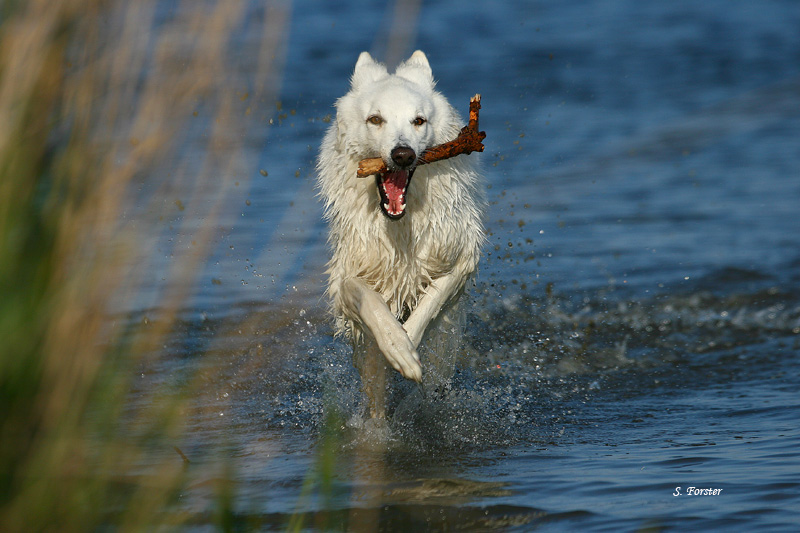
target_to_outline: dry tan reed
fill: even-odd
[[[103,525],[132,529],[176,525],[184,517],[169,511],[169,504],[181,482],[184,468],[180,457],[142,460],[154,442],[174,442],[183,429],[187,391],[153,390],[147,406],[123,417],[130,388],[131,368],[168,334],[210,248],[215,216],[233,180],[244,181],[250,173],[239,145],[256,120],[245,121],[241,93],[249,92],[248,113],[273,105],[288,9],[283,2],[267,5],[259,45],[249,50],[231,50],[232,38],[248,14],[248,2],[236,0],[185,2],[175,7],[158,1],[31,0],[0,5],[0,331],[0,531],[54,530],[85,531]],[[138,261],[152,253],[146,214],[159,210],[165,194],[178,195],[187,206],[197,197],[212,198],[201,223],[195,219],[180,228],[194,246],[175,251],[158,306],[160,316],[145,329],[109,317],[141,288]],[[231,71],[232,58],[248,53],[255,61],[246,78]],[[198,108],[211,128],[201,136],[191,134]],[[143,472],[138,466],[144,461],[152,467]]]

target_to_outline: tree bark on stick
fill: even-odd
[[[469,154],[475,151],[481,152],[485,149],[482,141],[486,136],[485,132],[478,131],[478,124],[481,95],[477,94],[470,99],[468,124],[462,129],[457,137],[451,141],[427,149],[419,157],[417,165],[421,165],[453,157],[462,154]],[[364,177],[376,174],[382,174],[389,171],[382,158],[368,158],[360,161],[357,176]]]

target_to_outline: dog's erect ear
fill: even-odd
[[[434,83],[431,67],[425,54],[422,51],[418,50],[413,53],[409,59],[399,65],[395,72],[396,75],[403,78],[421,85],[433,87]]]
[[[377,81],[389,75],[388,74],[386,67],[382,64],[374,60],[368,52],[362,52],[357,61],[351,81],[352,89],[356,90],[363,85]]]

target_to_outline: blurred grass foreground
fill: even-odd
[[[210,246],[215,208],[235,181],[244,181],[251,174],[237,147],[250,127],[260,127],[274,102],[287,9],[283,4],[251,3],[237,0],[201,1],[6,0],[0,3],[0,531],[84,531],[105,526],[133,529],[175,525],[185,518],[168,508],[180,489],[184,467],[179,455],[145,456],[155,444],[170,449],[182,430],[192,380],[181,390],[153,386],[136,408],[129,407],[134,370],[168,334]],[[132,297],[141,282],[136,262],[148,254],[148,222],[138,215],[172,208],[176,197],[187,205],[200,192],[212,200],[202,219],[179,229],[194,245],[188,250],[176,249],[156,304],[159,316],[145,327],[140,321],[111,318],[121,302]]]

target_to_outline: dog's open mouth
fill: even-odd
[[[391,219],[396,220],[400,218],[405,214],[406,204],[406,195],[414,170],[400,170],[376,175],[376,182],[380,197],[380,203],[381,209],[385,215]]]

